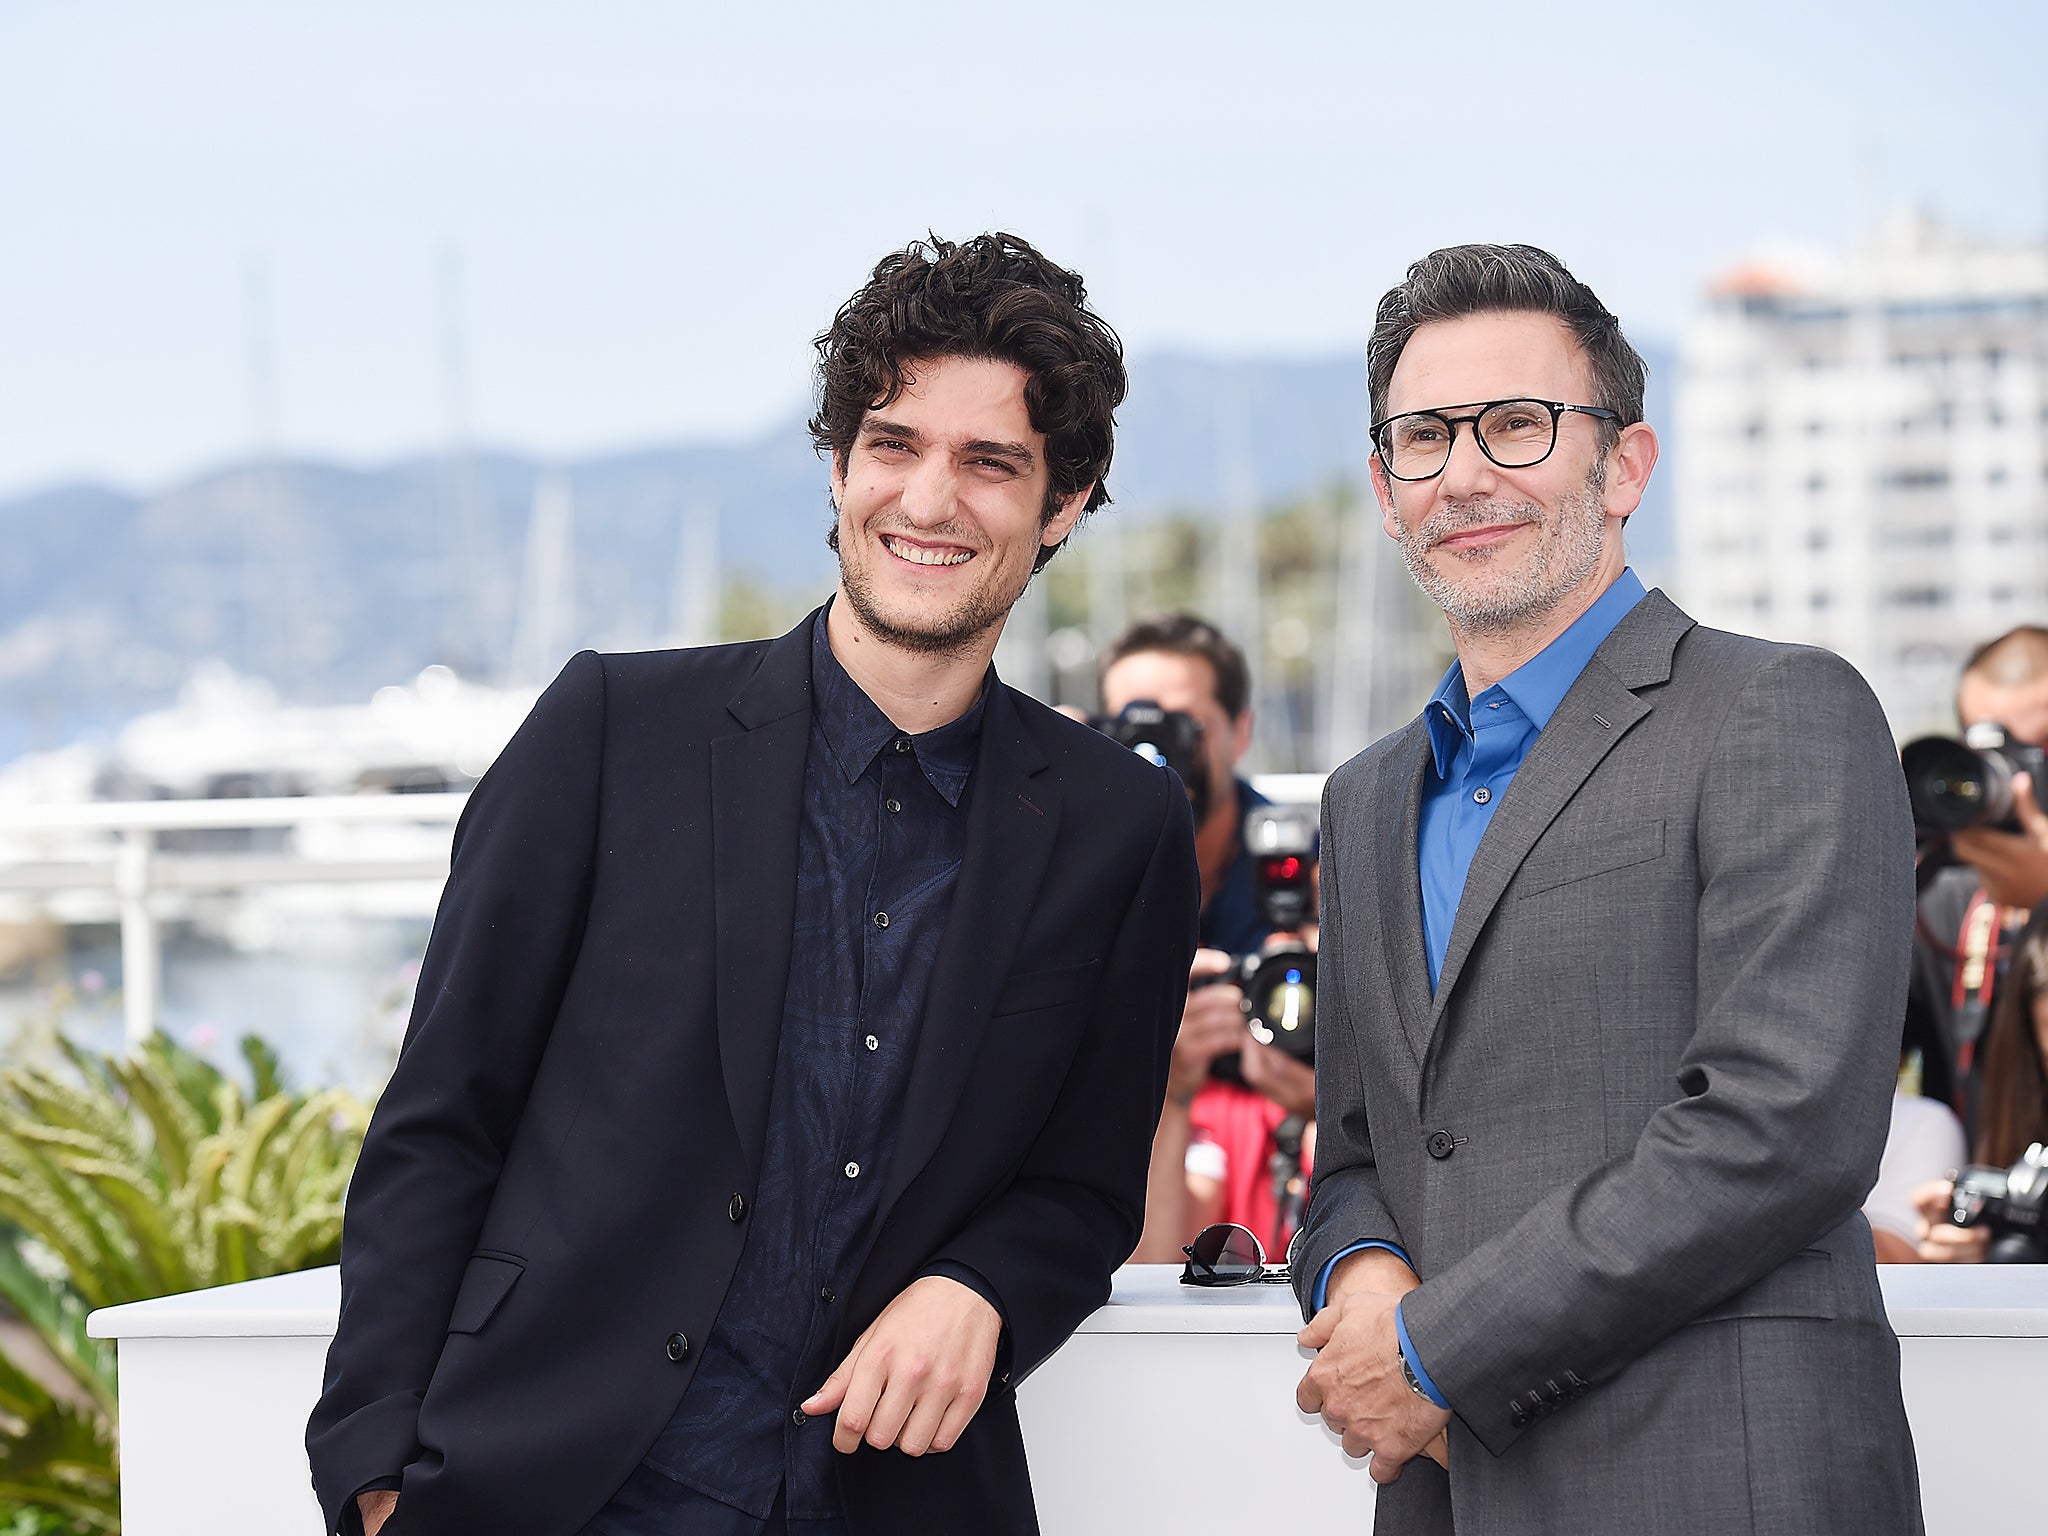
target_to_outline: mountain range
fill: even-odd
[[[826,590],[833,576],[823,471],[797,416],[750,442],[676,443],[552,464],[510,451],[424,456],[367,468],[299,457],[229,465],[144,495],[93,484],[60,485],[0,501],[0,759],[109,731],[137,712],[167,702],[201,662],[222,661],[267,680],[298,703],[355,700],[438,661],[472,676],[503,677],[514,665],[516,628],[557,662],[579,645],[640,648],[674,636],[715,523],[716,563],[725,604],[751,593],[756,611],[780,613]],[[1224,506],[1273,506],[1362,475],[1367,456],[1363,357],[1233,360],[1166,354],[1134,359],[1104,517],[1213,519]],[[1667,459],[1630,545],[1637,564],[1655,577],[1671,557]],[[1651,421],[1669,423],[1669,353],[1652,353]],[[535,490],[549,480],[568,492],[544,519]],[[533,630],[552,573],[557,577],[550,618]]]

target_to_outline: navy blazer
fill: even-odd
[[[632,1472],[677,1406],[737,1264],[756,1187],[790,953],[799,810],[810,703],[809,620],[778,641],[572,660],[471,796],[404,1045],[367,1137],[346,1210],[340,1319],[307,1438],[315,1486],[331,1531],[353,1493],[380,1478],[402,1478],[394,1532],[572,1536]],[[954,1259],[987,1278],[1006,1312],[1010,1366],[952,1452],[916,1458],[862,1447],[840,1465],[851,1529],[1036,1531],[1013,1388],[1101,1302],[1141,1227],[1147,1162],[1195,940],[1199,891],[1189,807],[1176,778],[1000,683],[988,697],[959,886],[933,975],[875,1242],[840,1318],[841,1352],[928,1263]]]

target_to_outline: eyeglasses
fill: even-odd
[[[1521,398],[1515,398],[1431,411],[1410,412],[1385,419],[1371,427],[1371,437],[1390,478],[1403,481],[1429,480],[1444,470],[1454,445],[1457,425],[1470,423],[1483,454],[1501,468],[1527,468],[1546,460],[1555,447],[1558,420],[1566,413],[1584,414],[1607,422],[1620,422],[1619,414],[1606,408]],[[1473,414],[1453,416],[1444,413],[1451,408],[1469,410]]]
[[[1290,1271],[1287,1265],[1268,1265],[1261,1241],[1251,1230],[1233,1223],[1218,1223],[1205,1227],[1183,1251],[1188,1257],[1179,1283],[1192,1286],[1217,1287],[1259,1283],[1289,1283]]]

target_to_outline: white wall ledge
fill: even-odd
[[[102,1309],[91,1314],[87,1331],[96,1338],[332,1337],[339,1303],[338,1268],[329,1267]],[[1958,1266],[1881,1266],[1879,1276],[1892,1326],[1901,1339],[1963,1337],[2048,1338],[2048,1265],[1966,1265]],[[1110,1302],[1081,1325],[1081,1334],[1224,1334],[1293,1335],[1301,1325],[1292,1290],[1282,1284],[1203,1288],[1179,1285],[1177,1265],[1132,1265],[1117,1272]]]
[[[1123,1536],[1156,1530],[1265,1528],[1281,1489],[1289,1521],[1311,1529],[1367,1529],[1375,1485],[1325,1428],[1291,1402],[1309,1354],[1293,1342],[1300,1316],[1289,1288],[1272,1285],[1206,1289],[1179,1286],[1177,1266],[1129,1266],[1117,1274],[1111,1300],[1018,1391],[1042,1529],[1064,1536]],[[320,1529],[303,1452],[303,1425],[318,1394],[339,1303],[338,1270],[329,1268],[99,1310],[88,1321],[93,1336],[119,1340],[125,1536],[183,1536],[194,1509],[206,1509],[208,1536],[315,1536]],[[1902,1381],[1924,1483],[1935,1483],[1925,1511],[1929,1536],[2019,1536],[2040,1530],[2029,1492],[2002,1479],[1931,1477],[1952,1466],[2030,1465],[2048,1365],[2048,1266],[1909,1266],[1880,1269],[1889,1315],[1901,1342]],[[1158,1403],[1228,1405],[1226,1412],[1130,1413],[1134,1388]]]

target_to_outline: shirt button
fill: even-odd
[[[867,1050],[874,1051],[878,1049],[879,1045],[878,1037],[872,1034],[870,1034],[865,1037],[864,1043]]]
[[[1490,789],[1482,785],[1473,792],[1473,802],[1482,805],[1488,804],[1492,797]]]
[[[807,1416],[799,1407],[791,1411],[791,1420],[793,1424],[800,1426],[807,1423]]]
[[[821,1288],[819,1295],[820,1300],[827,1305],[836,1301],[836,1294],[833,1288],[828,1285]]]
[[[892,814],[899,813],[902,809],[901,802],[897,799],[892,797],[885,800],[885,807],[888,812]]]
[[[845,1176],[850,1179],[858,1178],[860,1171],[860,1166],[857,1161],[849,1161],[844,1168]]]
[[[893,744],[894,751],[899,754],[909,753],[912,749],[912,745],[908,737],[898,737]]]
[[[878,929],[887,929],[890,922],[887,912],[877,912],[873,918],[874,926]]]

